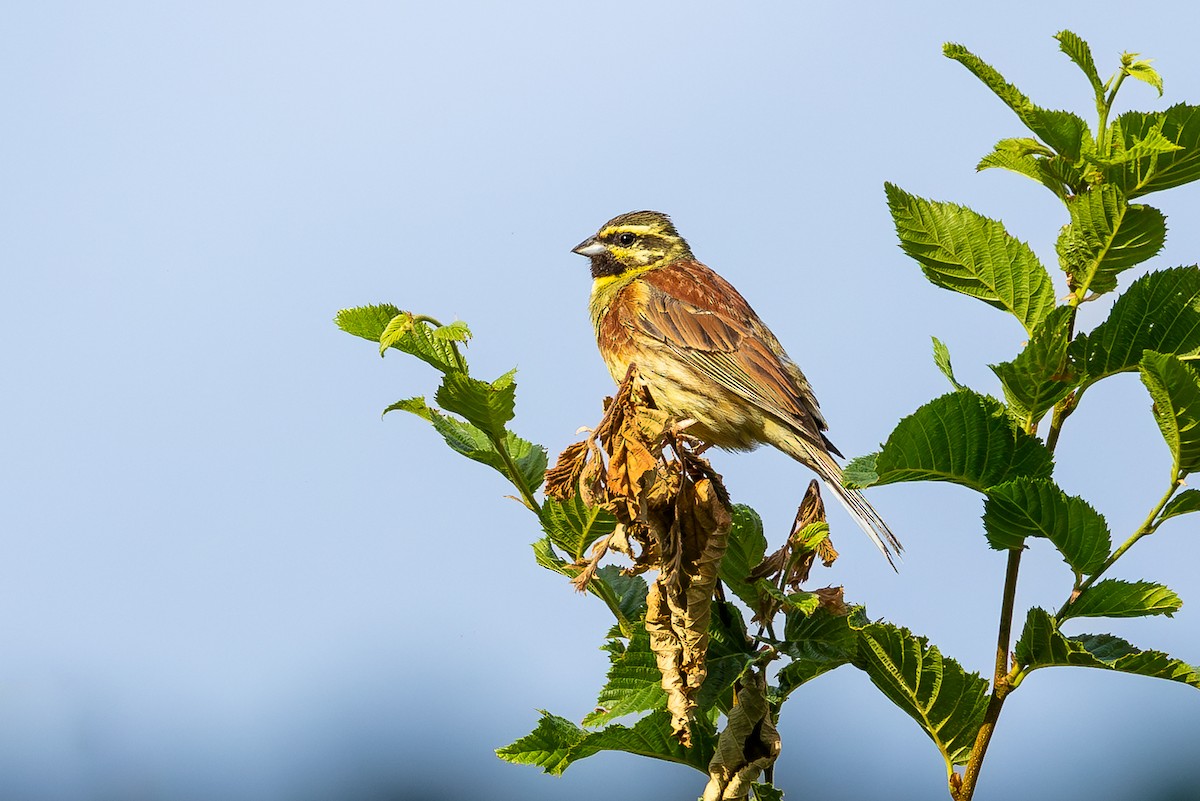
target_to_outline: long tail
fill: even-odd
[[[776,443],[778,447],[798,461],[816,472],[825,484],[834,494],[860,527],[876,545],[895,571],[896,565],[893,557],[903,552],[903,547],[879,514],[858,490],[846,488],[842,484],[843,470],[825,450],[797,435],[791,435]]]

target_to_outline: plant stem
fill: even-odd
[[[1157,517],[1182,484],[1177,474],[1173,478],[1170,486],[1163,496],[1150,512],[1144,522],[1127,540],[1112,553],[1099,569],[1073,591],[1070,597],[1057,612],[1055,617],[1056,623],[1060,622],[1071,603],[1083,592],[1089,588],[1126,552],[1140,539],[1154,533],[1158,526]]]
[[[518,490],[525,505],[541,519],[542,513],[541,506],[530,489],[525,483],[524,479],[511,455],[505,446],[502,438],[488,431],[488,436],[494,447],[504,463],[511,482]]]
[[[971,752],[961,786],[955,791],[952,785],[951,794],[958,801],[969,801],[973,795],[981,766],[1009,689],[1008,682],[1008,661],[1017,582],[1022,551],[1017,548],[1009,551],[998,631],[995,670],[992,693],[982,724]]]

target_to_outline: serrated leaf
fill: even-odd
[[[981,159],[976,166],[977,172],[992,168],[1003,169],[1023,175],[1043,185],[1065,203],[1074,195],[1083,190],[1087,184],[1083,172],[1076,166],[1042,145],[1037,140],[1028,138],[1011,138],[1001,140],[995,145],[993,151]],[[1090,134],[1084,138],[1090,144]]]
[[[499,436],[503,434],[505,424],[513,418],[515,406],[515,387],[511,372],[491,383],[479,380],[462,373],[454,372],[445,376],[435,395],[438,404],[445,410],[459,414],[476,427],[486,432]]]
[[[388,322],[379,338],[380,356],[384,355],[386,350],[410,333],[416,322],[414,316],[408,312],[400,312]]]
[[[843,467],[843,482],[847,487],[859,489],[865,488],[878,483],[880,479],[877,467],[879,451],[854,458]]]
[[[1162,135],[1160,121],[1147,130],[1144,136],[1136,138],[1129,142],[1118,136],[1115,127],[1112,142],[1112,152],[1105,156],[1095,153],[1084,155],[1087,161],[1105,168],[1112,168],[1120,165],[1139,161],[1149,157],[1177,151],[1183,149]]]
[[[1103,98],[1104,92],[1103,83],[1100,78],[1088,43],[1072,31],[1064,29],[1053,36],[1059,42],[1060,48],[1084,73],[1092,87],[1097,99]]]
[[[560,775],[572,761],[571,752],[587,735],[585,731],[566,719],[540,709],[542,717],[534,731],[507,746],[496,749],[497,757],[510,763],[536,765],[551,775]]]
[[[382,414],[385,415],[393,411],[407,411],[427,421],[432,422],[433,416],[433,412],[424,397],[417,396],[397,401],[385,408]]]
[[[1088,384],[1120,372],[1136,369],[1145,351],[1149,350],[1191,358],[1200,353],[1200,268],[1194,265],[1153,272],[1137,279],[1115,301],[1107,319],[1086,336],[1077,338],[1070,346],[1071,356],[1083,367]]]
[[[662,677],[643,622],[637,622],[627,645],[621,654],[614,656],[607,675],[606,683],[599,693],[596,709],[582,720],[585,727],[601,726],[625,715],[665,707],[666,695],[661,686]]]
[[[634,622],[644,615],[645,607],[645,589],[642,590],[638,607],[638,589],[635,583],[610,582],[612,572],[605,574],[607,567],[600,569],[587,585],[587,591],[604,601],[617,617],[617,622],[621,631],[627,634],[632,633]],[[532,543],[535,559],[540,566],[572,579],[581,572],[582,568],[568,563],[556,555],[551,540],[547,537]],[[638,582],[645,588],[645,581],[639,576],[625,577]]]
[[[1022,477],[988,489],[983,520],[989,545],[999,550],[1023,548],[1026,536],[1037,536],[1049,539],[1076,573],[1090,575],[1103,565],[1111,550],[1111,536],[1103,516],[1081,498],[1067,495],[1047,478],[1034,479]]]
[[[472,337],[472,333],[466,323],[462,321],[454,321],[455,322],[435,328],[432,332],[433,338],[440,340],[463,342],[469,341]]]
[[[1048,110],[1035,105],[1013,85],[1007,82],[999,72],[961,45],[948,43],[943,48],[944,55],[959,62],[977,77],[1017,114],[1018,118],[1038,137],[1057,152],[1074,161],[1079,158],[1084,134],[1087,129],[1086,122],[1074,114],[1064,111]]]
[[[1019,476],[1048,477],[1052,469],[1052,457],[1040,440],[1018,429],[998,401],[964,389],[934,399],[900,421],[879,453],[854,460],[846,467],[845,480],[857,487],[906,481],[948,481],[981,491]]]
[[[1170,617],[1182,607],[1182,601],[1175,593],[1163,585],[1147,581],[1131,582],[1113,579],[1106,579],[1085,590],[1067,607],[1061,616],[1061,620],[1080,617],[1135,617],[1164,614]]]
[[[954,374],[949,349],[940,339],[936,337],[932,337],[934,363],[942,373],[950,382],[955,389],[962,389],[964,386],[959,383]]]
[[[641,575],[626,575],[621,568],[614,565],[605,565],[597,570],[592,583],[598,581],[607,586],[616,599],[617,606],[627,620],[634,621],[644,618],[647,606],[648,585]]]
[[[702,717],[692,721],[690,729],[693,742],[691,747],[681,746],[671,732],[671,719],[668,712],[656,711],[638,721],[631,728],[616,723],[600,731],[590,733],[573,748],[569,755],[570,761],[576,761],[602,751],[619,751],[687,765],[707,775],[709,763],[715,750],[716,734],[710,723]]]
[[[731,509],[732,523],[728,538],[728,545],[719,566],[719,579],[751,609],[757,609],[758,595],[749,576],[750,571],[763,560],[767,543],[763,530],[762,520],[754,509],[743,504],[734,504]]]
[[[1179,148],[1170,152],[1153,151],[1133,160],[1123,161],[1104,170],[1105,181],[1119,187],[1128,199],[1186,184],[1200,178],[1200,106],[1177,104],[1162,112],[1127,112],[1119,116],[1111,126],[1111,137],[1115,152],[1133,150],[1141,142],[1156,141],[1159,136]]]
[[[1028,245],[1010,236],[1000,223],[959,205],[930,201],[910,194],[888,182],[885,186],[890,208],[902,249],[920,264],[925,275],[935,285],[971,296],[1012,313],[1030,333],[1055,304],[1054,291],[1048,274]]]
[[[342,309],[337,312],[334,319],[336,325],[342,330],[353,335],[372,341],[378,342],[388,323],[401,313],[400,309],[390,304],[378,304],[365,306]]]
[[[1174,497],[1163,509],[1159,516],[1159,522],[1164,521],[1170,518],[1200,510],[1200,490],[1188,489]]]
[[[858,645],[854,662],[889,699],[913,718],[931,738],[946,761],[948,770],[966,762],[982,722],[988,699],[988,682],[976,673],[967,673],[958,662],[942,655],[938,648],[929,644],[927,638],[915,636],[907,629],[884,623],[866,625],[858,634]]]
[[[466,371],[466,360],[456,351],[453,339],[434,335],[439,329],[424,320],[390,305],[378,305],[340,311],[336,320],[339,326],[351,333],[379,342],[381,355],[391,348],[413,355],[444,373]],[[390,312],[389,319],[383,319]]]
[[[1175,356],[1146,351],[1139,366],[1142,378],[1154,402],[1152,411],[1173,457],[1173,474],[1181,477],[1200,469],[1200,379],[1192,368]]]
[[[553,543],[576,561],[582,560],[589,546],[598,539],[612,533],[617,522],[612,513],[600,507],[588,507],[577,493],[572,498],[564,500],[548,497],[542,501],[541,526]]]
[[[1134,53],[1124,53],[1122,57],[1122,71],[1129,76],[1147,83],[1157,89],[1159,96],[1163,96],[1163,82],[1161,76],[1151,65],[1152,59],[1135,60],[1138,54]]]
[[[1030,671],[1046,667],[1070,665],[1105,669],[1172,680],[1200,688],[1200,671],[1195,667],[1157,651],[1141,651],[1123,639],[1107,634],[1087,634],[1068,638],[1059,632],[1048,612],[1036,607],[1029,610],[1024,629],[1015,647],[1015,656],[1018,664]]]
[[[756,782],[751,782],[751,788],[755,801],[783,801],[784,795],[783,791],[770,784],[764,784]]]
[[[533,492],[542,484],[549,457],[544,447],[530,442],[504,429],[501,440],[518,471],[516,478],[511,474],[507,464],[487,434],[472,424],[448,415],[428,405],[423,397],[415,397],[397,401],[384,410],[384,414],[398,410],[407,411],[427,420],[453,450],[466,457],[494,468],[518,487],[518,479]]]
[[[996,143],[992,152],[982,158],[976,166],[977,172],[993,168],[1005,169],[1028,177],[1043,185],[1065,202],[1084,182],[1082,174],[1071,166],[1064,163],[1062,159],[1035,139],[1029,138],[1005,138]]]
[[[1020,419],[1030,419],[1035,423],[1051,408],[1077,385],[1079,376],[1067,357],[1073,319],[1073,310],[1066,305],[1052,310],[1034,331],[1027,345],[1014,360],[990,366],[1001,382],[1006,400]]]
[[[1063,228],[1056,245],[1060,263],[1068,278],[1068,287],[1098,294],[1116,289],[1118,274],[1154,256],[1161,250],[1166,238],[1165,216],[1159,210],[1144,205],[1127,203],[1119,190],[1110,185],[1102,185],[1072,198],[1067,204],[1072,222]]]
[[[802,684],[852,661],[857,647],[857,629],[867,624],[865,613],[861,607],[853,609],[849,615],[838,615],[823,607],[808,615],[796,611],[788,612],[785,619],[785,639],[777,646],[793,660],[779,671],[778,680],[780,693],[786,695]]]
[[[732,603],[713,601],[709,627],[709,641],[705,661],[707,673],[697,699],[697,705],[702,710],[718,709],[723,713],[728,713],[733,703],[733,686],[755,659],[756,653],[753,642],[748,639],[745,623],[740,611]]]

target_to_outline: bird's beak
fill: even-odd
[[[572,249],[572,252],[590,258],[598,255],[602,253],[606,250],[605,246],[593,237],[591,237],[581,243]]]

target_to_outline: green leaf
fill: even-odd
[[[786,695],[801,685],[831,670],[851,662],[856,652],[858,637],[856,629],[868,624],[862,607],[856,607],[847,615],[837,615],[822,607],[810,614],[789,610],[785,619],[785,639],[776,646],[791,658],[791,662],[779,671],[778,680],[780,693]]]
[[[906,481],[949,481],[981,491],[1019,476],[1048,477],[1053,467],[1051,454],[1039,440],[1016,427],[999,401],[964,389],[934,399],[900,421],[879,453],[853,460],[845,470],[845,483],[857,487]]]
[[[424,404],[423,399],[415,398],[397,402],[384,411],[399,409],[409,411],[430,421],[435,429],[453,450],[471,459],[490,466],[499,471],[516,486],[517,480],[487,434],[472,424],[458,420]],[[541,485],[548,462],[546,448],[523,439],[508,431],[502,433],[502,443],[516,465],[519,477],[532,492]],[[423,410],[415,407],[418,401],[425,406]]]
[[[566,719],[540,709],[542,717],[534,731],[509,745],[496,750],[497,757],[510,763],[536,765],[551,775],[560,775],[573,760],[571,753],[587,736],[587,732]]]
[[[1200,671],[1195,667],[1157,651],[1142,651],[1120,638],[1106,634],[1066,637],[1059,632],[1048,612],[1036,607],[1029,610],[1024,630],[1015,647],[1015,660],[1029,672],[1039,668],[1070,665],[1105,669],[1177,681],[1200,689]]]
[[[395,402],[385,409],[384,414],[398,410],[407,411],[429,421],[450,447],[462,455],[496,469],[516,485],[517,481],[510,473],[508,466],[486,433],[473,425],[444,414],[436,408],[430,407],[422,397],[414,397]],[[519,477],[530,490],[535,490],[541,485],[548,462],[548,457],[545,448],[525,440],[506,430],[502,430],[502,442],[517,468]]]
[[[959,205],[930,201],[910,194],[887,182],[885,189],[902,250],[921,264],[924,274],[935,285],[974,297],[1012,313],[1030,333],[1055,305],[1054,290],[1047,272],[1029,247],[1008,234],[1001,223]]]
[[[380,343],[381,356],[391,347],[417,357],[444,373],[451,372],[466,372],[466,362],[455,349],[455,341],[463,341],[463,337],[437,333],[445,329],[457,332],[466,331],[466,324],[459,322],[438,328],[431,325],[426,318],[420,318],[387,304],[339,310],[335,318],[336,323],[343,331]]]
[[[386,350],[409,334],[416,324],[414,316],[408,312],[401,312],[389,321],[379,338],[381,357],[385,354]]]
[[[1200,490],[1188,489],[1174,497],[1164,508],[1159,516],[1159,523],[1173,517],[1193,512],[1200,511]]]
[[[880,478],[877,466],[879,451],[854,458],[843,467],[843,482],[847,487],[860,489],[871,486],[879,482]]]
[[[1183,357],[1193,357],[1200,353],[1200,268],[1194,265],[1153,272],[1137,279],[1115,301],[1106,320],[1084,337],[1078,337],[1070,346],[1071,356],[1083,369],[1089,384],[1111,375],[1137,368],[1145,351],[1151,350]]]
[[[1034,104],[1014,86],[1006,81],[1000,73],[961,45],[948,43],[943,48],[944,55],[962,64],[977,77],[1017,114],[1018,118],[1036,135],[1049,146],[1072,161],[1078,160],[1084,135],[1087,130],[1086,121],[1068,112],[1043,109]]]
[[[990,366],[1001,382],[1006,400],[1020,420],[1031,420],[1035,423],[1076,385],[1079,377],[1068,359],[1068,354],[1074,310],[1067,306],[1060,306],[1053,310],[1034,331],[1027,345],[1013,361]]]
[[[1139,54],[1133,53],[1123,53],[1122,58],[1122,71],[1129,76],[1147,83],[1156,88],[1160,97],[1163,95],[1163,82],[1161,76],[1151,65],[1152,59],[1135,60]]]
[[[1136,138],[1127,143],[1123,138],[1117,136],[1117,131],[1113,127],[1112,152],[1104,157],[1095,152],[1084,156],[1088,162],[1110,169],[1125,164],[1138,162],[1149,157],[1177,151],[1183,149],[1169,140],[1162,134],[1160,121],[1147,130],[1142,138]]]
[[[1105,181],[1118,187],[1129,199],[1182,185],[1200,179],[1200,106],[1178,104],[1162,112],[1147,113],[1131,111],[1121,115],[1111,126],[1113,146],[1127,152],[1140,147],[1149,152],[1135,159],[1121,162],[1103,171]],[[1161,152],[1161,144],[1155,144],[1161,137],[1179,148],[1170,152]],[[1150,142],[1152,146],[1147,146],[1142,142]]]
[[[1154,402],[1153,413],[1173,457],[1173,475],[1181,477],[1200,469],[1200,380],[1194,370],[1175,356],[1146,351],[1139,366],[1142,378]]]
[[[1104,518],[1081,498],[1067,495],[1047,478],[1035,479],[1022,477],[988,489],[983,520],[989,545],[998,550],[1023,548],[1026,535],[1048,538],[1063,555],[1065,560],[1077,574],[1091,575],[1103,565],[1111,549],[1111,536]]]
[[[755,659],[756,653],[753,642],[748,638],[745,622],[738,608],[731,603],[713,601],[709,627],[709,642],[706,654],[706,676],[696,701],[701,710],[719,709],[723,713],[728,713],[733,704],[733,686]]]
[[[1064,202],[1086,186],[1086,181],[1080,170],[1033,138],[1009,138],[998,141],[992,152],[980,160],[976,167],[977,171],[993,168],[1005,169],[1029,177],[1049,189]]]
[[[634,627],[628,644],[622,653],[613,656],[606,683],[598,695],[597,709],[583,718],[583,725],[589,727],[601,726],[625,715],[655,709],[665,708],[666,695],[661,685],[662,677],[643,622],[639,621]]]
[[[1099,75],[1088,43],[1072,31],[1064,29],[1053,36],[1059,42],[1060,48],[1083,72],[1088,79],[1095,95],[1098,100],[1104,98],[1104,87]]]
[[[400,309],[390,304],[380,304],[338,310],[334,319],[336,325],[342,330],[353,335],[372,341],[378,342],[389,322],[402,313]]]
[[[947,763],[947,769],[965,763],[980,727],[988,701],[988,682],[976,673],[967,673],[958,662],[942,655],[938,648],[929,644],[927,638],[915,636],[907,629],[884,623],[873,623],[860,630],[854,665],[867,673],[871,680],[890,700],[913,718],[931,738]]]
[[[600,507],[587,507],[577,492],[571,499],[562,501],[551,497],[543,499],[541,520],[542,527],[553,543],[576,561],[582,560],[588,547],[600,538],[612,533],[617,522],[612,513]]]
[[[648,585],[641,575],[626,575],[621,568],[614,565],[606,565],[598,569],[592,583],[600,582],[608,587],[607,591],[616,597],[617,606],[627,620],[634,621],[644,618],[647,607]]]
[[[936,337],[932,337],[934,362],[937,367],[956,389],[962,389],[964,386],[959,383],[954,374],[948,347],[939,339]]]
[[[569,761],[576,761],[602,751],[620,751],[690,766],[706,775],[716,746],[716,733],[706,718],[700,717],[692,721],[690,727],[693,743],[690,748],[684,748],[671,734],[670,714],[665,711],[655,711],[630,727],[617,724],[611,725],[600,731],[588,733],[569,753]]]
[[[1182,607],[1182,601],[1175,593],[1163,585],[1146,581],[1130,582],[1113,579],[1106,579],[1083,591],[1065,610],[1061,620],[1080,617],[1134,617],[1164,614],[1170,617]]]
[[[1067,204],[1071,219],[1070,225],[1064,227],[1056,244],[1060,264],[1067,275],[1069,288],[1098,293],[1109,292],[1117,287],[1117,274],[1156,255],[1165,243],[1166,225],[1164,214],[1146,205],[1127,203],[1119,190],[1110,185],[1102,185],[1074,197]]]
[[[752,782],[750,786],[753,793],[753,798],[757,801],[783,801],[784,793],[773,785],[756,782]]]
[[[451,323],[434,329],[431,334],[434,339],[449,341],[466,342],[472,338],[472,333],[466,323],[462,321],[456,321]]]
[[[751,609],[756,609],[759,602],[758,594],[749,577],[750,571],[761,563],[765,553],[767,542],[763,532],[762,520],[754,509],[743,504],[733,504],[732,509],[732,526],[729,532],[727,549],[719,567],[719,578]]]
[[[450,373],[445,376],[435,396],[438,403],[445,410],[457,413],[481,430],[499,436],[503,434],[505,424],[513,418],[515,405],[515,384],[511,381],[512,371],[490,384],[461,373]]]
[[[621,576],[617,581],[607,567],[599,569],[587,586],[588,592],[603,600],[616,617],[620,630],[628,634],[633,631],[634,622],[645,614],[646,583],[640,576],[628,577]],[[550,539],[547,537],[532,543],[535,559],[540,566],[573,579],[583,569],[568,563],[556,554]]]

